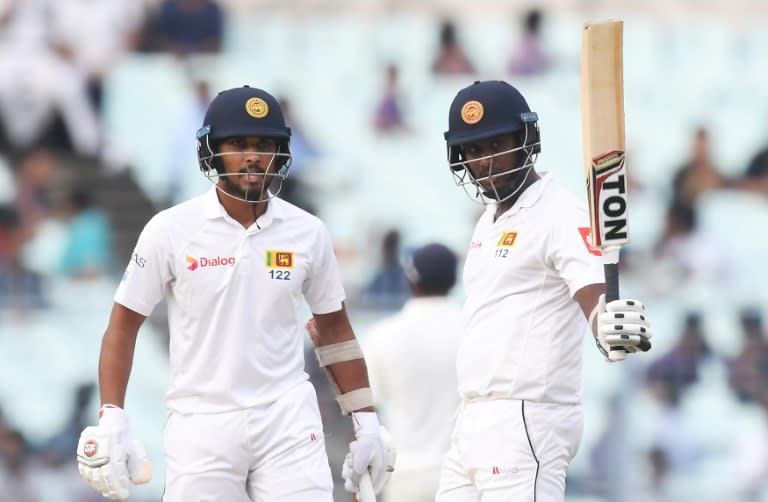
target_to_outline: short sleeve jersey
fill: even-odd
[[[228,215],[219,202],[215,187],[203,195],[159,213],[148,222],[139,238],[130,262],[114,297],[115,301],[147,317],[163,298],[167,300],[170,335],[170,382],[166,399],[169,409],[183,413],[220,412],[272,403],[291,388],[307,379],[303,357],[303,333],[300,318],[302,295],[314,313],[321,314],[341,310],[344,293],[329,233],[319,219],[278,198],[270,199],[266,212],[247,230]]]
[[[542,178],[525,190],[516,203],[494,222],[495,205],[489,206],[476,225],[464,267],[464,283],[466,298],[463,312],[466,330],[457,357],[459,392],[465,398],[492,397],[527,400],[550,403],[578,403],[581,399],[582,344],[587,325],[585,316],[573,295],[584,286],[604,282],[602,261],[589,240],[589,222],[586,204],[582,204],[569,192],[555,183],[551,175],[542,172]]]

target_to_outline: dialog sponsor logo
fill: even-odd
[[[195,271],[199,268],[214,267],[219,267],[234,266],[236,262],[235,257],[202,257],[198,258],[187,255],[186,258],[187,266],[186,268],[191,271]]]

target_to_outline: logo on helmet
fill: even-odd
[[[483,118],[484,112],[484,107],[480,102],[472,100],[474,101],[469,101],[462,106],[461,112],[461,116],[464,122],[471,125],[479,122]]]
[[[267,103],[262,99],[257,97],[253,97],[248,100],[245,105],[245,109],[250,116],[260,119],[266,117],[269,111],[269,107]]]

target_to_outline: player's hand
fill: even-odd
[[[640,301],[629,299],[619,299],[606,304],[604,295],[601,295],[598,302],[590,316],[590,326],[596,321],[594,334],[597,346],[609,362],[616,362],[624,359],[626,353],[631,353],[650,350],[652,333],[650,329],[650,322],[644,306]]]
[[[342,471],[342,476],[345,481],[345,488],[348,492],[355,493],[359,492],[359,482],[361,477],[367,470],[370,474],[372,483],[375,493],[380,493],[390,478],[394,468],[396,453],[390,434],[384,427],[380,426],[375,412],[353,412],[353,417],[356,440],[350,443],[350,451],[346,456]]]
[[[91,487],[105,497],[115,500],[126,500],[129,494],[129,481],[135,484],[143,484],[149,482],[152,476],[152,469],[142,445],[137,441],[128,440],[129,424],[126,412],[119,407],[105,406],[100,411],[99,425],[86,427],[81,434],[77,449],[78,468],[81,475]]]
[[[305,325],[305,329],[307,332],[312,342],[316,346],[318,346],[319,340],[319,332],[314,316],[307,321]]]

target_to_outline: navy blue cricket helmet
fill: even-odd
[[[448,130],[443,134],[446,141],[449,167],[454,175],[457,186],[462,187],[472,199],[478,199],[485,203],[493,201],[503,201],[514,195],[522,185],[508,187],[500,192],[496,186],[490,192],[481,185],[483,181],[511,175],[520,170],[526,170],[526,179],[533,166],[541,149],[537,114],[531,110],[524,97],[515,87],[504,81],[494,80],[490,81],[477,81],[459,91],[452,102],[449,111]],[[493,172],[493,168],[482,177],[476,177],[468,168],[463,146],[469,143],[490,139],[505,134],[518,134],[520,147],[490,156],[505,155],[519,150],[524,153],[517,168],[502,172]]]
[[[269,93],[261,89],[245,86],[221,91],[211,102],[205,115],[202,127],[197,131],[199,169],[207,174],[214,168],[221,175],[223,168],[217,156],[216,148],[217,142],[225,138],[241,136],[254,136],[279,139],[279,152],[276,157],[278,174],[287,171],[290,159],[290,143],[291,129],[286,126],[282,110],[277,100]]]
[[[473,141],[482,140],[527,129],[527,140],[524,146],[532,149],[532,153],[540,153],[540,136],[537,123],[539,118],[536,113],[531,111],[524,97],[515,87],[504,81],[492,80],[494,81],[477,81],[458,92],[450,107],[449,114],[449,126],[444,135],[448,148],[455,153],[449,160],[452,164],[460,160],[460,146]]]

